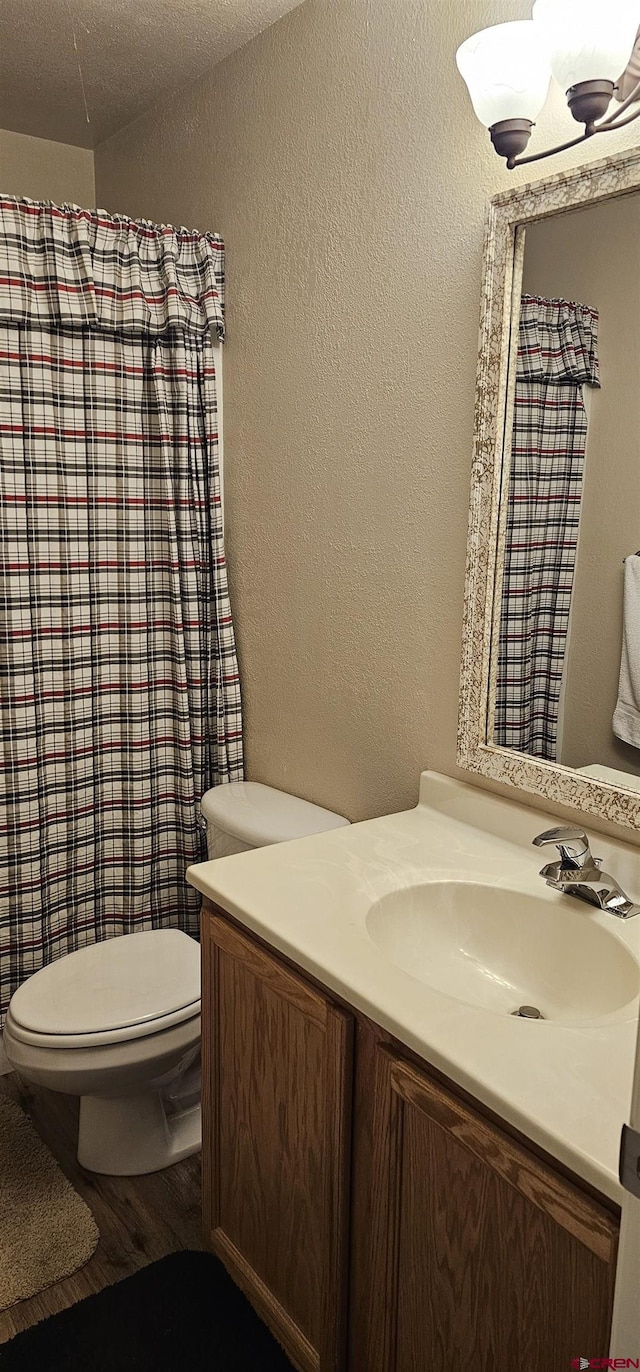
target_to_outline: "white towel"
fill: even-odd
[[[613,719],[613,731],[619,738],[640,749],[640,554],[626,557],[624,572],[624,600],[623,637],[618,699]]]

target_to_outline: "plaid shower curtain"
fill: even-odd
[[[546,759],[556,760],[557,727],[578,536],[587,427],[581,388],[585,384],[599,385],[597,350],[598,312],[584,305],[524,295],[521,304],[503,576],[494,726],[494,743]]]
[[[166,924],[197,930],[199,897],[185,882],[185,867],[207,855],[197,804],[208,786],[242,777],[242,737],[238,672],[226,580],[219,485],[216,384],[212,331],[222,338],[223,246],[217,237],[4,197],[0,201],[0,543],[3,567],[0,618],[0,724],[4,757],[0,786],[0,1016],[17,984],[45,963],[91,941]]]

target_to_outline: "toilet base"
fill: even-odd
[[[80,1165],[88,1171],[117,1176],[143,1175],[164,1169],[199,1151],[201,1147],[201,1112],[199,1102],[177,1110],[158,1091],[121,1097],[97,1097],[85,1095],[81,1097],[77,1154]]]

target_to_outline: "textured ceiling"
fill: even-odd
[[[163,95],[192,81],[294,7],[300,0],[43,0],[0,0],[0,128],[92,148],[132,121]]]

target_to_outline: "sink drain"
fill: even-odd
[[[511,1012],[511,1016],[535,1020],[544,1019],[544,1016],[540,1010],[536,1007],[528,1005],[523,1005]]]

